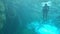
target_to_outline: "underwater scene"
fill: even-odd
[[[60,34],[60,0],[0,0],[0,34]]]

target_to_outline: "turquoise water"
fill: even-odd
[[[58,0],[0,0],[0,13],[3,19],[0,19],[1,20],[2,20],[0,23],[1,24],[0,27],[0,34],[60,34],[59,31],[60,33],[60,1]],[[46,3],[49,7],[49,10],[47,16],[45,17],[44,18],[48,17],[47,18],[47,21],[44,21],[43,17],[43,8]]]

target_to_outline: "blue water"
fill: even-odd
[[[60,34],[59,31],[60,33],[60,1],[58,0],[0,0],[4,5],[5,10],[4,14],[5,12],[6,20],[6,24],[4,21],[4,26],[0,32],[0,34]],[[47,3],[47,4],[49,7],[48,16],[47,17],[47,21],[43,21],[43,13],[42,9],[43,9],[45,3]]]

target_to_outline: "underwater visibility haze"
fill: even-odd
[[[0,34],[60,34],[60,0],[0,0]]]

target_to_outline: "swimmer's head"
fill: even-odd
[[[45,6],[48,6],[46,3]]]

